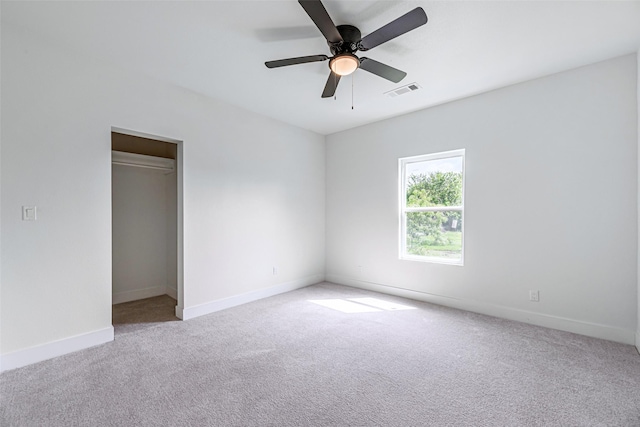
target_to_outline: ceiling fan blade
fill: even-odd
[[[406,75],[406,72],[397,69],[369,58],[364,57],[360,59],[360,68],[371,73],[396,83],[400,82]]]
[[[341,77],[341,76],[333,72],[331,72],[325,86],[324,90],[322,94],[322,98],[329,98],[334,96],[336,90]]]
[[[426,14],[422,8],[418,7],[364,37],[359,44],[359,50],[366,51],[412,30],[422,25],[426,24],[428,19]]]
[[[329,43],[338,43],[343,41],[342,37],[336,27],[320,0],[299,0],[300,4],[322,33]]]
[[[326,61],[324,60],[330,59],[325,55],[313,55],[311,56],[299,57],[277,60],[264,62],[267,68],[275,68],[285,66],[300,64],[304,63]]]

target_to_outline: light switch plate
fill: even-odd
[[[22,217],[23,221],[35,221],[37,218],[37,208],[34,206],[23,206],[22,209]]]

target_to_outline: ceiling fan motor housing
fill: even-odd
[[[333,55],[338,55],[346,53],[353,54],[358,50],[358,44],[361,39],[361,32],[357,27],[350,25],[340,25],[336,27],[341,36],[342,36],[343,42],[335,43],[327,42]]]

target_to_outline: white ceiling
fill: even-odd
[[[408,72],[407,77],[398,85],[361,70],[341,81],[334,100],[320,97],[329,72],[328,61],[271,69],[264,67],[265,61],[292,57],[330,53],[323,37],[296,0],[278,1],[138,2],[94,2],[1,2],[2,23],[16,25],[77,50],[252,111],[323,134],[328,134],[516,83],[637,51],[640,47],[640,1],[323,1],[335,25],[351,24],[359,28],[364,36],[419,5],[424,9],[430,19],[426,25],[367,52],[366,56]],[[413,82],[422,86],[421,90],[393,98],[383,93]]]

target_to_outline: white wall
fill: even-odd
[[[629,343],[633,343],[636,326],[637,202],[636,56],[626,56],[328,136],[327,141],[327,213],[326,280],[411,296],[452,306]],[[398,260],[398,158],[461,148],[466,148],[465,263],[464,267]],[[540,290],[540,303],[528,302],[528,290]],[[388,102],[402,102],[401,96]]]
[[[168,174],[163,175],[164,180],[166,213],[165,222],[166,244],[167,245],[165,257],[165,270],[166,282],[165,280],[166,293],[173,298],[177,300],[177,280],[178,276],[177,265],[177,258],[178,256],[177,247],[177,176],[176,171]]]
[[[2,285],[2,261],[1,263],[2,255],[2,240],[0,237],[0,354],[2,354],[2,341],[1,337],[2,325],[2,291],[1,293]],[[2,191],[1,179],[2,175],[2,133],[1,129],[3,129],[0,122],[0,195]],[[0,197],[0,236],[2,236],[2,198]],[[2,360],[1,356],[0,357],[0,372],[4,371],[3,370],[2,365]],[[2,84],[0,84],[0,100],[2,99]],[[0,101],[0,118],[2,117],[2,107]],[[2,73],[0,70],[0,81],[2,78]],[[1,8],[0,6],[0,23],[1,21]],[[0,35],[0,46],[1,44],[1,33]],[[1,63],[1,57],[0,59],[0,65]],[[0,68],[1,71],[1,65]]]
[[[639,243],[638,252],[638,271],[637,278],[638,282],[637,295],[637,309],[638,315],[637,322],[635,343],[638,350],[640,353],[640,169],[638,172],[638,189],[639,193],[638,198],[638,217],[639,225],[638,230],[639,234],[638,239]],[[638,128],[637,132],[639,152],[639,159],[638,163],[640,166],[640,51],[638,51],[636,55],[637,61],[637,86],[637,124]]]
[[[177,271],[176,241],[175,236],[176,222],[176,173],[164,174],[165,171],[120,165],[112,165],[112,230],[113,234],[112,245],[113,299],[114,304],[165,294],[176,295]]]
[[[322,280],[324,271],[324,137],[270,119],[73,53],[2,23],[2,167],[1,171],[2,247],[12,249],[2,252],[1,312],[3,362],[11,358],[13,367],[21,350],[111,329],[111,126],[183,141],[184,309],[241,294],[272,289],[275,285],[300,286]],[[21,205],[37,205],[39,217],[35,222],[20,221]],[[277,277],[272,274],[274,264],[280,269]]]

